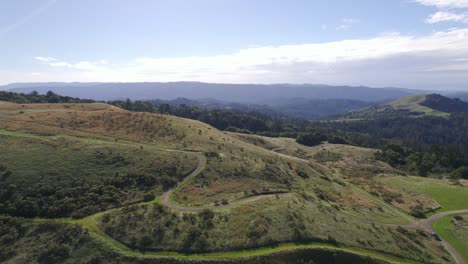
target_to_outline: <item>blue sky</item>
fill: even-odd
[[[468,89],[468,0],[322,0],[310,1],[302,0],[195,0],[191,1],[173,0],[169,1],[147,0],[130,1],[116,0],[8,0],[0,2],[0,84],[16,82],[49,81],[191,81],[249,83],[273,83],[277,82],[342,84],[437,89]]]

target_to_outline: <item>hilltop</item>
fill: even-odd
[[[456,98],[450,98],[437,94],[423,94],[421,95],[416,95],[406,96],[387,103],[359,110],[348,112],[350,113],[345,114],[345,118],[350,119],[388,118],[401,117],[441,116],[439,117],[445,117],[452,113],[468,113],[468,103]]]

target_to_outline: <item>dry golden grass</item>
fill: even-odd
[[[29,104],[25,105],[15,104],[6,104],[0,106],[0,128],[14,130],[25,130],[39,133],[58,134],[66,134],[78,136],[109,137],[134,141],[151,142],[159,141],[170,142],[177,142],[183,139],[184,133],[174,129],[166,116],[158,114],[129,112],[103,103],[95,103],[91,104]]]

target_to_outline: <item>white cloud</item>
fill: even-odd
[[[38,56],[34,58],[37,60],[43,62],[50,62],[57,61],[57,59],[50,57],[44,57]]]
[[[468,8],[468,0],[414,0],[417,2],[423,5],[430,6],[434,6],[438,8]]]
[[[346,30],[352,27],[352,25],[358,23],[359,21],[359,20],[351,18],[343,18],[340,25],[335,28],[338,30]]]
[[[51,67],[65,67],[74,69],[79,70],[97,70],[99,65],[105,65],[109,63],[105,60],[91,61],[81,61],[75,64],[60,60],[51,57],[47,57],[37,56],[35,59]]]
[[[431,16],[424,21],[427,23],[432,24],[442,22],[452,21],[455,22],[468,22],[468,14],[464,13],[460,14],[453,13],[451,12],[440,11],[430,15]]]
[[[0,78],[3,82],[32,81],[104,81],[127,82],[150,81],[194,81],[244,83],[316,83],[385,86],[399,86],[415,88],[461,88],[468,83],[468,68],[465,60],[468,56],[468,28],[436,32],[423,36],[404,35],[397,33],[391,33],[367,39],[353,39],[322,43],[310,43],[275,46],[258,46],[242,49],[236,52],[211,56],[167,57],[163,58],[143,57],[133,59],[123,64],[114,64],[105,60],[69,62],[49,57],[36,57],[40,63],[50,66],[47,70],[40,72],[40,76],[33,76],[29,73],[23,75],[19,73],[0,74]]]

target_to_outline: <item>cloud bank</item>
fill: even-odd
[[[438,8],[468,8],[468,0],[415,0],[417,3],[428,6],[434,6]]]
[[[467,23],[468,21],[468,14],[466,13],[460,14],[448,12],[440,11],[433,14],[428,18],[424,21],[427,23],[431,24],[448,21],[459,22]]]
[[[457,22],[468,23],[468,12],[464,9],[468,9],[468,0],[415,0],[420,4],[427,6],[433,6],[441,10],[443,10],[432,14],[424,21],[429,24],[433,24],[443,22]],[[453,11],[455,8],[457,11]],[[460,9],[463,11],[458,11]]]
[[[459,83],[468,83],[468,28],[436,32],[425,36],[415,36],[392,33],[366,39],[355,39],[321,43],[309,43],[294,45],[266,46],[242,49],[233,53],[207,56],[174,57],[162,58],[140,57],[123,64],[114,64],[104,60],[70,62],[47,56],[39,56],[34,59],[47,66],[49,70],[28,77],[36,80],[79,81],[120,81],[124,82],[145,81],[179,81],[183,80],[213,82],[252,83],[275,83],[280,82],[303,83],[319,83],[388,86],[388,85],[421,88],[460,88]]]

